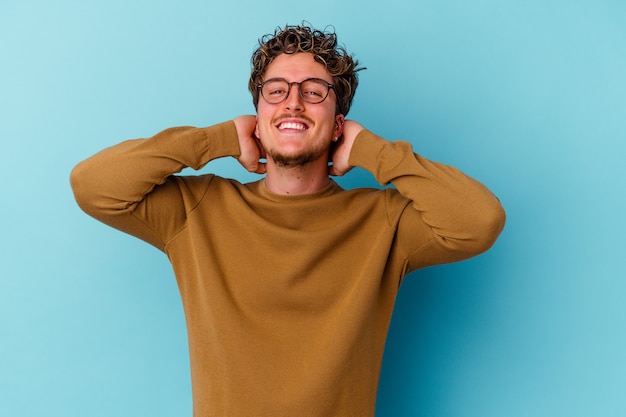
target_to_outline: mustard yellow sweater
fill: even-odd
[[[194,417],[279,417],[374,416],[377,385],[385,340],[397,291],[404,275],[417,268],[461,260],[488,250],[503,228],[505,216],[499,201],[482,185],[453,168],[421,158],[407,142],[389,142],[366,130],[360,133],[350,156],[350,163],[370,171],[381,184],[392,183],[396,188],[344,190],[334,182],[316,194],[300,196],[275,195],[267,190],[263,180],[246,184],[212,175],[174,176],[185,167],[199,169],[215,158],[240,154],[234,122],[230,121],[207,128],[184,127],[168,129],[151,138],[127,141],[102,151],[76,166],[70,178],[78,204],[84,211],[107,224],[145,240],[167,254],[175,272],[185,312],[190,347]]]

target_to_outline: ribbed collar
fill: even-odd
[[[269,200],[277,202],[287,202],[308,201],[330,196],[343,191],[343,188],[337,184],[334,180],[330,180],[329,184],[322,189],[314,193],[299,195],[288,195],[276,194],[272,192],[267,188],[265,178],[264,178],[254,183],[250,184],[250,188],[257,194]]]

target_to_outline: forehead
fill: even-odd
[[[287,54],[283,53],[275,58],[268,66],[265,72],[264,79],[277,78],[284,78],[291,82],[295,81],[299,82],[308,78],[321,78],[332,84],[332,78],[324,65],[316,61],[313,54],[309,53],[305,53]]]

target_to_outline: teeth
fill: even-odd
[[[304,125],[299,123],[289,122],[284,122],[286,123],[281,123],[279,127],[281,129],[287,129],[304,130],[306,129]]]

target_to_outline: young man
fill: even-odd
[[[192,377],[194,416],[266,416],[270,417],[373,416],[384,344],[396,294],[404,275],[418,268],[465,259],[489,249],[503,228],[505,216],[500,203],[484,186],[455,169],[420,157],[407,142],[389,142],[346,118],[357,84],[357,63],[337,44],[335,35],[300,26],[288,26],[263,39],[254,55],[250,87],[258,114],[204,128],[181,127],[166,130],[151,138],[125,141],[79,163],[70,176],[77,201],[87,213],[109,225],[143,239],[166,253],[173,266],[183,302],[188,331]],[[267,175],[257,182],[244,184],[214,175],[176,176],[184,167],[200,168],[215,158],[233,156],[249,171]],[[393,183],[394,188],[342,190],[328,175],[343,175],[354,166],[369,170],[381,184]]]

